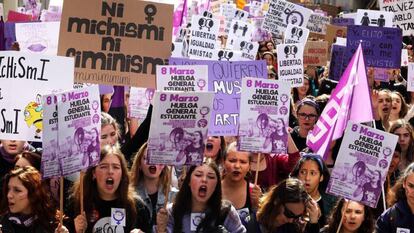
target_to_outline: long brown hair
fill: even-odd
[[[41,176],[40,172],[31,166],[25,166],[25,167],[16,169],[9,172],[5,177],[3,184],[3,190],[2,199],[0,207],[0,215],[4,215],[9,213],[8,202],[7,196],[9,191],[8,184],[11,178],[17,177],[23,185],[28,191],[27,194],[32,212],[33,216],[38,216],[33,225],[40,225],[49,232],[53,232],[57,225],[55,221],[57,212],[52,200],[45,183],[42,182]]]
[[[135,157],[131,170],[131,184],[135,187],[137,187],[139,183],[143,180],[144,176],[144,175],[141,169],[141,164],[142,166],[141,160],[147,153],[147,143],[144,143],[136,154]],[[158,188],[161,184],[164,191],[169,189],[170,184],[171,180],[171,174],[170,170],[168,166],[164,166],[164,167],[160,174]]]
[[[281,213],[282,206],[287,203],[298,203],[302,202],[306,207],[306,203],[310,198],[306,191],[304,186],[300,180],[296,178],[288,178],[277,185],[272,187],[269,192],[264,195],[260,201],[259,207],[257,213],[257,219],[260,224],[269,232],[273,232],[277,230],[277,223],[275,220],[277,216]]]
[[[137,195],[133,189],[129,184],[129,177],[126,160],[123,155],[118,146],[114,146],[106,145],[101,149],[100,158],[101,162],[106,156],[115,156],[119,159],[121,166],[122,174],[120,183],[118,189],[116,190],[117,200],[118,204],[122,205],[126,209],[128,218],[131,220],[131,227],[135,220],[137,216],[136,203],[136,199]],[[97,183],[95,178],[93,178],[93,174],[96,167],[92,167],[87,170],[83,178],[83,189],[84,191],[83,195],[84,210],[89,220],[95,207],[99,197],[99,193],[97,187]],[[78,181],[72,186],[72,199],[74,202],[75,212],[78,213],[80,212],[80,182]]]
[[[404,187],[403,186],[404,183],[409,175],[414,174],[414,162],[407,166],[407,167],[404,171],[400,176],[395,184],[389,192],[389,197],[387,203],[388,201],[389,206],[391,206],[393,205],[400,200],[405,200],[407,199]]]

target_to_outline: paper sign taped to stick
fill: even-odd
[[[267,80],[252,78],[243,78],[242,83],[241,108],[240,124],[239,129],[239,150],[253,152],[264,153],[287,154],[287,149],[288,134],[287,129],[289,120],[290,98],[290,84],[286,82],[277,80]]]
[[[326,191],[330,194],[359,202],[370,207],[375,208],[380,197],[383,184],[386,179],[387,173],[393,154],[396,145],[398,140],[398,136],[360,124],[356,124],[349,122],[347,127],[345,133],[337,159]]]
[[[193,165],[202,163],[210,116],[212,108],[214,93],[210,92],[206,92],[202,93],[196,92],[181,93],[177,92],[159,92],[157,91],[154,96],[154,107],[151,121],[152,123],[150,129],[148,143],[147,159],[149,164],[182,165]]]

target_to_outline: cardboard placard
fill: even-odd
[[[173,5],[169,5],[143,1],[108,2],[99,0],[73,0],[64,2],[60,31],[58,54],[64,56],[75,57],[75,81],[80,82],[134,86],[151,87],[155,88],[155,81],[156,65],[163,65],[171,54]]]
[[[328,42],[326,41],[308,41],[305,46],[303,57],[304,66],[326,66],[328,59]]]

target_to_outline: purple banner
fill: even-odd
[[[172,65],[208,65],[208,90],[215,93],[213,104],[213,111],[211,115],[211,121],[208,134],[210,136],[236,136],[238,132],[240,105],[241,81],[243,77],[252,77],[267,78],[267,69],[264,61],[240,61],[236,62],[216,61],[194,60],[179,58],[170,58],[169,63]]]
[[[389,28],[375,27],[351,25],[352,26],[348,26],[347,35],[347,56],[349,61],[357,49],[358,45],[362,42],[363,52],[367,67],[391,68],[400,69],[401,63],[402,30],[398,28]]]
[[[339,81],[342,75],[346,68],[347,63],[345,62],[345,58],[346,46],[344,46],[333,44],[332,46],[331,53],[331,57],[329,71],[329,79]]]
[[[354,25],[354,19],[352,18],[333,18],[332,20],[332,24],[334,25],[341,26],[345,26]]]

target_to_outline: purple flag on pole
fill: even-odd
[[[329,145],[332,140],[336,140],[342,136],[348,122],[350,119],[355,123],[369,122],[373,120],[372,108],[366,73],[365,64],[362,51],[362,47],[360,44],[338,84],[334,90],[327,104],[313,130],[309,132],[307,139],[307,145],[315,152],[321,155],[324,155],[324,160]]]

